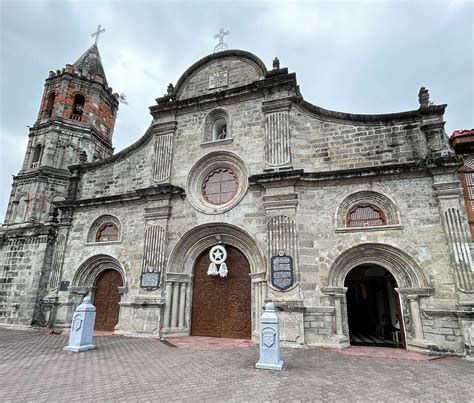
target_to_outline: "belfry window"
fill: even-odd
[[[46,109],[45,113],[45,117],[49,118],[50,117],[52,116],[53,109],[55,101],[55,94],[53,91],[48,97]]]
[[[96,242],[108,242],[115,241],[119,240],[119,230],[116,224],[115,224],[111,222],[106,222],[101,225],[97,231],[96,236]]]
[[[346,217],[346,227],[365,227],[385,225],[387,224],[387,221],[385,215],[381,209],[371,204],[359,204],[351,209],[348,213]]]
[[[42,148],[41,144],[37,144],[34,150],[34,152],[31,167],[34,168],[38,167],[39,165],[42,152]]]
[[[82,117],[84,111],[85,99],[83,95],[79,94],[77,94],[74,99],[73,108],[72,110],[71,119],[77,120],[81,121]]]

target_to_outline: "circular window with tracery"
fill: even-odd
[[[202,190],[203,196],[206,201],[214,205],[222,205],[231,201],[237,193],[239,188],[239,183],[237,175],[229,168],[219,168],[210,172],[203,181]]]

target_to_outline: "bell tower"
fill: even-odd
[[[69,174],[68,165],[90,162],[103,159],[113,154],[112,138],[119,101],[119,97],[108,84],[97,45],[95,42],[75,63],[66,65],[63,69],[50,72],[46,80],[37,120],[28,132],[29,140],[22,168],[14,178],[11,194],[3,228],[14,225],[44,223],[48,220],[54,201],[63,200],[66,195]]]

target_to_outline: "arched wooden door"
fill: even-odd
[[[249,274],[250,270],[249,263],[243,254],[237,249],[230,246],[226,246],[228,256],[226,262],[229,271],[227,277],[213,276],[208,276],[207,272],[210,262],[208,249],[197,261],[194,269],[193,292],[191,334],[197,336],[212,336],[217,337],[250,339],[251,335],[251,282]]]
[[[96,307],[96,315],[95,330],[109,331],[113,331],[118,322],[119,314],[119,308],[120,296],[118,288],[124,284],[120,273],[115,270],[106,270],[100,274],[96,282],[96,288],[94,298],[94,304]]]

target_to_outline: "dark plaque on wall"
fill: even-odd
[[[62,280],[64,281],[60,281],[59,287],[59,291],[68,291],[68,286],[69,288],[70,281],[66,281]]]
[[[291,256],[287,256],[280,252],[279,256],[273,256],[271,259],[271,281],[273,286],[280,290],[286,290],[291,287],[294,283],[293,263],[293,259]]]
[[[141,287],[147,290],[154,290],[158,288],[160,284],[160,272],[143,272],[141,276]]]

